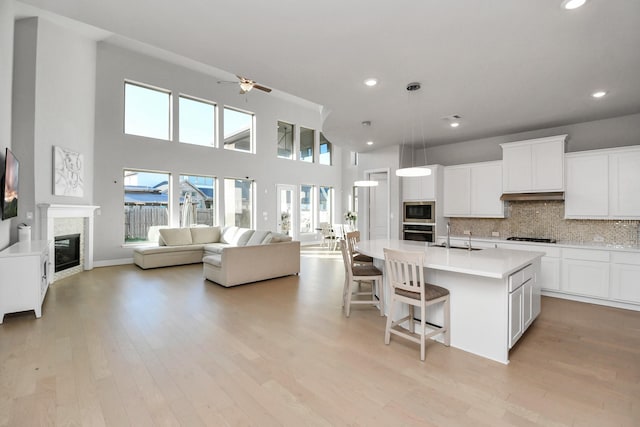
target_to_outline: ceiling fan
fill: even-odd
[[[239,79],[238,83],[240,87],[240,94],[244,94],[250,91],[254,88],[268,93],[272,91],[272,89],[258,84],[253,80],[237,75],[235,76]],[[237,82],[222,81],[218,81],[218,83],[235,83]]]

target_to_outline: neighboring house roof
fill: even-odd
[[[158,204],[168,204],[168,199],[167,194],[158,193],[150,192],[125,192],[124,200],[125,204],[151,204],[149,203]]]

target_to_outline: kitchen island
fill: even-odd
[[[384,268],[384,248],[406,251],[425,251],[425,279],[430,283],[445,287],[450,291],[451,317],[450,334],[452,346],[492,360],[507,364],[509,360],[509,350],[522,335],[540,312],[540,287],[536,284],[540,269],[540,260],[544,253],[493,248],[473,251],[429,246],[420,242],[390,239],[360,241],[356,247],[360,253],[373,257],[377,267]],[[441,322],[442,317],[440,309],[430,311],[427,321],[436,324]],[[398,313],[398,319],[405,314]]]

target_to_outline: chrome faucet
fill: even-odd
[[[450,247],[450,235],[451,229],[450,222],[447,222],[447,233],[446,248],[449,249]]]

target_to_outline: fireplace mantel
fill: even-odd
[[[94,213],[101,206],[87,205],[78,205],[48,204],[44,203],[38,205],[40,225],[40,238],[53,243],[54,237],[54,218],[86,218],[86,235],[84,239],[84,270],[89,270],[93,269],[93,246],[94,224]]]

